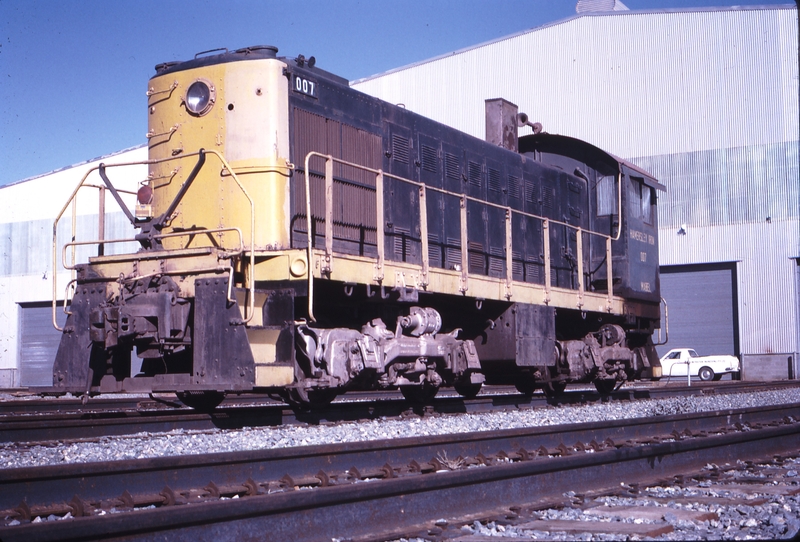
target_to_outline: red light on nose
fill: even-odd
[[[138,190],[137,194],[137,198],[138,202],[142,205],[147,205],[152,203],[153,197],[153,192],[152,188],[148,185],[144,185]]]

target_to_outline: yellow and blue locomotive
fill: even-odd
[[[187,399],[214,400],[229,392],[276,391],[299,403],[324,403],[346,390],[400,388],[407,397],[424,401],[442,386],[452,386],[466,397],[477,393],[484,382],[512,383],[528,394],[538,387],[555,394],[569,382],[594,382],[602,392],[628,380],[661,375],[652,339],[660,315],[656,190],[664,188],[648,173],[583,141],[540,132],[518,138],[517,130],[527,119],[505,99],[488,100],[486,142],[350,88],[347,81],[317,67],[313,57],[280,58],[274,46],[257,46],[234,51],[215,51],[187,61],[159,64],[148,89],[148,178],[141,184],[134,209],[122,208],[135,228],[137,248],[126,254],[98,255],[75,267],[74,290],[54,368],[54,388],[61,392],[176,391]],[[122,204],[103,165],[97,172]]]

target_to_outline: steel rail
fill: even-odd
[[[313,424],[394,417],[405,415],[476,413],[608,401],[626,401],[684,396],[704,396],[798,387],[800,382],[772,383],[736,382],[706,383],[689,387],[684,386],[634,387],[620,389],[605,397],[592,390],[573,389],[556,398],[549,398],[540,393],[528,397],[515,392],[509,387],[487,386],[494,394],[483,394],[470,400],[457,395],[441,393],[430,405],[413,404],[399,397],[399,393],[351,393],[322,409],[298,410],[263,396],[230,396],[213,412],[201,412],[184,407],[175,399],[163,398],[159,401],[143,397],[118,399],[103,397],[91,398],[84,403],[80,398],[13,401],[0,401],[0,443],[38,442],[59,440],[66,441],[145,432],[164,432],[174,430],[206,430],[272,426],[302,423]]]
[[[606,422],[322,446],[59,466],[0,470],[0,509],[21,513],[57,503],[79,512],[88,506],[81,503],[102,501],[176,503],[200,496],[197,490],[219,494],[232,491],[243,498],[223,501],[214,498],[189,505],[161,506],[131,513],[98,515],[0,528],[0,540],[64,540],[118,538],[191,540],[217,533],[224,539],[258,536],[262,540],[317,540],[388,533],[447,516],[464,516],[478,511],[560,495],[567,488],[609,487],[619,480],[631,483],[698,469],[708,463],[800,450],[800,404],[769,407]],[[336,480],[384,478],[370,483],[335,483],[304,492],[295,486],[323,486],[338,473],[346,474]],[[477,467],[447,470],[448,458],[470,458]],[[717,436],[711,432],[727,427]]]

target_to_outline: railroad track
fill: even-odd
[[[699,470],[709,463],[735,462],[739,459],[800,451],[800,404],[789,405],[619,421],[272,450],[0,470],[0,517],[6,517],[6,527],[0,528],[1,540],[76,540],[114,538],[193,540],[200,538],[286,540],[328,540],[332,538],[385,539],[420,530],[434,530],[438,519],[484,516],[491,510],[508,510],[510,505],[562,500],[566,488],[596,491],[670,477]],[[38,517],[52,520],[32,523]]]
[[[487,387],[486,392],[473,399],[466,399],[454,393],[443,393],[429,405],[414,405],[403,399],[399,393],[351,393],[323,409],[299,410],[265,396],[230,396],[213,412],[200,412],[184,406],[173,396],[167,395],[153,398],[145,396],[126,396],[119,398],[104,396],[84,400],[80,398],[36,399],[0,401],[0,443],[78,440],[146,432],[166,432],[176,430],[206,430],[269,426],[304,423],[336,422],[399,416],[410,412],[435,414],[472,413],[523,408],[540,408],[548,405],[589,403],[604,400],[618,401],[679,396],[735,393],[800,386],[800,382],[728,382],[688,386],[676,384],[637,385],[621,389],[602,397],[592,389],[574,387],[558,398],[549,398],[541,393],[525,396],[508,387]]]
[[[800,488],[797,478],[800,456],[796,450],[794,457],[768,456],[758,461],[739,461],[733,464],[709,465],[698,471],[665,479],[655,479],[644,484],[623,484],[611,490],[567,492],[560,499],[539,501],[521,506],[515,505],[489,514],[439,520],[421,530],[409,530],[402,538],[421,538],[427,540],[456,540],[460,542],[496,542],[504,538],[523,539],[569,539],[578,535],[623,539],[670,535],[671,539],[715,540],[720,539],[786,539],[796,537],[800,528],[799,508],[796,503]]]

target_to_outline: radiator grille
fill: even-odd
[[[488,186],[489,190],[498,193],[502,191],[501,179],[501,175],[499,170],[491,168],[488,168]]]
[[[421,147],[421,166],[424,171],[434,173],[438,173],[438,156],[437,149],[431,146],[423,144]]]
[[[469,160],[468,167],[468,178],[469,184],[477,187],[481,187],[481,183],[482,171],[481,164]]]
[[[460,162],[459,158],[455,154],[449,153],[445,153],[445,177],[452,179],[460,179]]]
[[[293,246],[305,246],[308,225],[305,204],[306,199],[304,178],[305,158],[309,152],[317,152],[375,169],[381,168],[381,137],[340,122],[295,107],[293,112],[295,125],[293,157],[298,172],[292,185],[292,218]],[[333,234],[337,249],[347,253],[362,254],[374,252],[377,238],[375,222],[376,218],[375,177],[373,173],[341,164],[334,164],[333,209]],[[310,160],[309,182],[311,189],[312,234],[316,237],[315,244],[321,244],[325,226],[325,197],[324,178],[325,162],[323,158],[315,157]]]

